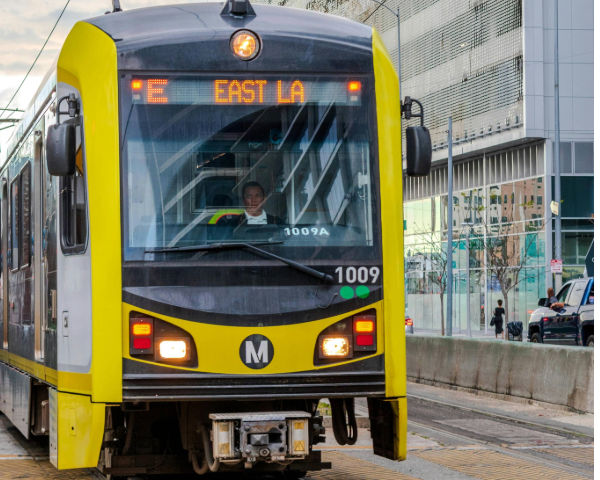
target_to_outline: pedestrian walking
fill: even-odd
[[[497,339],[499,334],[501,334],[501,339],[504,339],[503,319],[501,315],[505,315],[505,311],[501,304],[503,304],[502,300],[497,300],[498,306],[499,307],[495,308],[494,314],[495,334]]]

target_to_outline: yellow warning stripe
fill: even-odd
[[[580,463],[592,467],[594,466],[594,447],[585,447],[583,448],[546,448],[532,449],[532,451],[551,456],[557,457],[561,459],[576,463]]]
[[[486,450],[461,450],[454,448],[435,448],[412,453],[414,456],[482,480],[522,480],[545,479],[576,480],[582,480],[591,478],[562,469],[544,465],[536,462],[530,462],[494,451]]]
[[[45,479],[60,480],[64,479],[81,480],[95,480],[99,478],[88,469],[83,469],[60,472],[55,469],[48,460],[38,461],[34,459],[25,459],[22,461],[3,461],[7,459],[0,458],[0,480],[10,480],[23,479],[40,480]]]
[[[369,462],[351,457],[340,452],[331,451],[323,452],[323,462],[332,462],[332,469],[315,472],[309,472],[307,479],[364,480],[417,480],[416,478],[374,464]]]

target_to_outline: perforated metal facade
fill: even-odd
[[[514,128],[520,128],[523,124],[523,0],[384,0],[384,4],[395,12],[399,8],[401,22],[402,94],[420,99],[426,107],[426,124],[431,132],[434,149],[447,148],[447,123],[449,115],[453,117],[454,142],[464,142]],[[346,17],[374,26],[381,35],[396,66],[398,57],[396,15],[370,0],[254,0],[259,2],[314,10]],[[415,124],[414,119],[406,124]]]
[[[540,142],[524,146],[487,154],[453,164],[453,188],[455,192],[470,189],[540,176],[545,174],[544,163],[544,143]],[[448,164],[432,169],[430,175],[423,177],[404,177],[404,202],[418,199],[448,194]]]

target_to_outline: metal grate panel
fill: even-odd
[[[455,192],[482,187],[486,185],[495,184],[535,177],[544,174],[543,160],[544,156],[544,142],[533,144],[496,153],[489,154],[453,164],[453,187]],[[407,201],[447,194],[448,188],[447,182],[448,174],[448,165],[433,168],[428,177],[404,177],[404,200]]]
[[[402,93],[422,100],[426,109],[425,125],[430,129],[434,150],[447,147],[447,118],[452,115],[457,141],[469,141],[476,138],[523,126],[523,0],[384,0],[384,4],[393,11],[400,8],[402,60]],[[398,60],[396,15],[371,0],[254,0],[255,2],[309,9],[346,17],[371,25],[380,33],[396,67]],[[405,126],[418,124],[416,119],[405,122]]]

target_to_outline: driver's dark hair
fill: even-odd
[[[264,189],[261,184],[255,181],[250,181],[245,184],[244,185],[242,189],[242,199],[245,195],[245,191],[249,188],[252,187],[256,187],[260,188],[262,193],[263,197],[265,196],[265,192]]]

